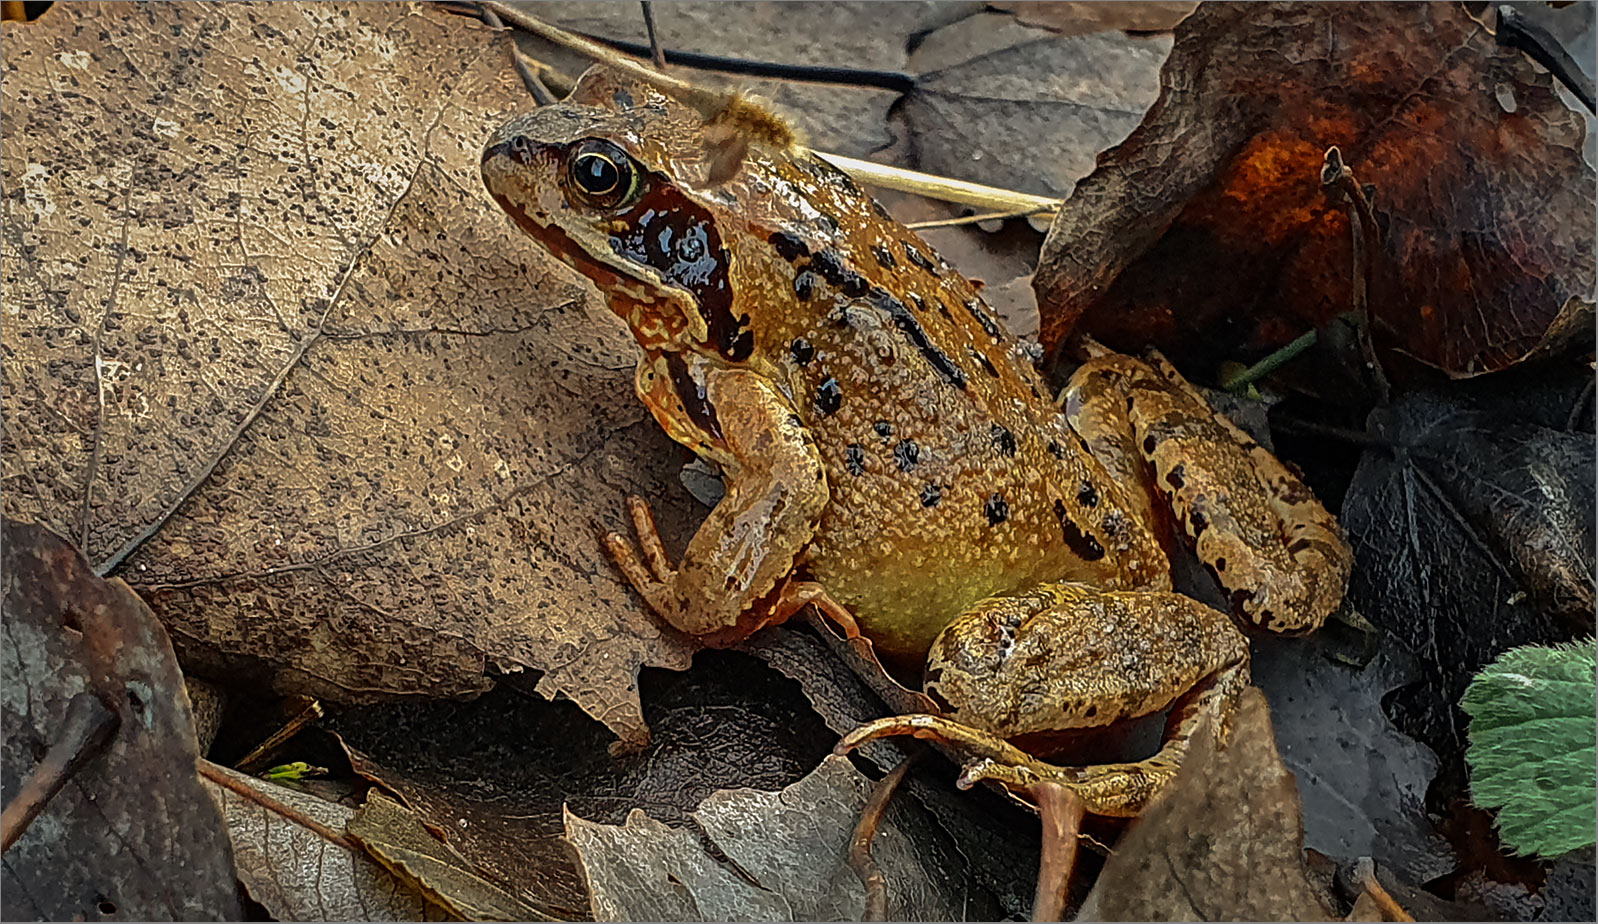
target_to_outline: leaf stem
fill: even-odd
[[[1223,389],[1238,393],[1274,372],[1315,344],[1318,339],[1318,332],[1312,329],[1248,367],[1234,374],[1222,378],[1219,384]]]

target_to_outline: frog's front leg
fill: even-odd
[[[704,373],[704,403],[714,411],[727,477],[726,494],[696,532],[676,569],[670,565],[645,501],[629,499],[639,544],[615,532],[605,536],[606,546],[631,584],[661,617],[678,629],[716,644],[731,644],[763,625],[783,620],[807,604],[817,604],[840,621],[848,616],[815,584],[787,580],[800,553],[811,540],[829,496],[820,450],[787,401],[767,380],[749,371],[714,369]]]
[[[1098,349],[1098,354],[1077,370],[1066,387],[1066,414],[1093,452],[1113,472],[1124,474],[1138,468],[1149,476],[1129,483],[1152,483],[1150,502],[1160,500],[1181,525],[1195,552],[1228,595],[1234,614],[1257,626],[1284,634],[1315,630],[1339,607],[1350,575],[1352,554],[1335,520],[1299,477],[1220,413],[1157,352],[1146,361]]]
[[[1228,717],[1249,680],[1247,642],[1225,614],[1180,594],[1163,591],[1099,591],[1081,584],[1047,584],[1023,595],[985,599],[946,628],[935,642],[928,661],[926,692],[946,705],[943,716],[915,715],[881,719],[856,730],[839,743],[840,751],[886,735],[910,734],[943,742],[968,759],[961,783],[991,778],[1023,794],[1037,781],[1052,780],[1074,791],[1090,812],[1115,816],[1135,816],[1175,774],[1193,738],[1208,717],[1213,735],[1224,742]],[[1106,726],[1118,720],[1157,713],[1170,707],[1161,751],[1141,762],[1063,768],[1043,761],[1007,742],[1016,736]]]

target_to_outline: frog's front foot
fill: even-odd
[[[651,609],[672,626],[688,631],[707,622],[687,601],[708,597],[689,598],[679,591],[680,569],[672,567],[647,500],[636,496],[628,496],[628,510],[637,537],[636,541],[614,531],[603,536],[604,545],[631,586],[642,596]],[[813,606],[852,640],[861,636],[852,612],[832,599],[821,584],[811,581],[786,579],[765,599],[753,599],[741,607],[732,625],[695,632],[705,644],[715,647],[733,645],[764,626],[782,623],[807,606]]]
[[[627,504],[637,538],[636,542],[617,532],[607,533],[603,538],[605,547],[627,580],[657,614],[674,624],[673,615],[681,610],[681,602],[675,591],[677,573],[667,556],[648,502],[638,496],[628,496]]]

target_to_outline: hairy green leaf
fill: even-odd
[[[1593,844],[1598,815],[1598,789],[1595,785],[1595,722],[1595,649],[1593,639],[1567,645],[1521,647],[1506,652],[1474,679],[1460,704],[1471,718],[1468,754],[1473,799],[1480,806],[1498,809],[1498,824],[1504,844],[1519,852],[1555,856]]]

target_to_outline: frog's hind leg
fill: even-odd
[[[1235,616],[1275,632],[1296,633],[1317,629],[1340,604],[1350,573],[1352,554],[1333,517],[1293,472],[1219,412],[1157,352],[1146,361],[1097,349],[1097,354],[1075,372],[1065,390],[1066,415],[1094,454],[1123,484],[1153,484],[1154,492],[1138,498],[1140,504],[1157,505],[1173,514],[1198,556],[1228,595]],[[1151,507],[1139,510],[1152,523]]]
[[[928,662],[927,693],[947,705],[944,716],[900,716],[872,722],[847,736],[838,747],[848,749],[879,736],[908,734],[940,741],[968,759],[961,782],[992,778],[1021,793],[1043,779],[1069,787],[1092,813],[1133,816],[1174,776],[1192,740],[1207,719],[1217,740],[1225,740],[1229,715],[1249,681],[1247,643],[1227,615],[1183,595],[1162,591],[1100,591],[1078,584],[1050,584],[1020,596],[988,598],[951,624],[935,643]],[[1143,761],[1082,767],[1061,767],[1042,761],[1006,741],[1019,735],[1105,726],[1118,720],[1157,713],[1170,707],[1162,748]]]

